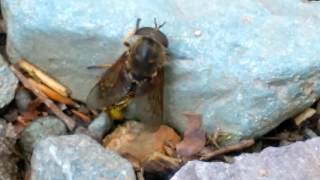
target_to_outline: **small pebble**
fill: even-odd
[[[28,106],[29,104],[32,100],[32,96],[29,91],[28,91],[24,88],[19,88],[16,93],[15,100],[15,102],[17,106],[20,111],[25,112],[28,110]]]
[[[95,135],[96,138],[101,139],[103,138],[106,133],[110,130],[113,124],[112,123],[112,119],[111,121],[109,117],[105,112],[101,112],[91,123],[88,127],[89,132],[90,132]]]
[[[45,138],[49,136],[57,136],[66,134],[67,130],[65,124],[59,119],[53,116],[49,116],[45,117],[41,117],[34,121],[28,126],[24,129],[21,135],[20,144],[25,154],[31,153],[36,143]]]

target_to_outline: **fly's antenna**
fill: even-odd
[[[166,23],[167,22],[164,22],[158,26],[158,24],[156,18],[154,18],[154,21],[155,29],[158,30],[163,27]]]
[[[135,31],[137,31],[139,28],[141,20],[141,18],[137,18],[136,23]]]

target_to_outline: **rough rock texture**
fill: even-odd
[[[39,142],[35,148],[32,159],[32,180],[45,179],[68,179],[85,180],[89,179],[100,180],[108,179],[121,180],[135,180],[135,175],[130,163],[112,151],[103,149],[103,147],[87,136],[83,135],[70,135],[72,136],[50,137]]]
[[[162,29],[167,35],[170,41],[169,50],[175,55],[166,71],[166,120],[179,130],[183,130],[186,125],[182,113],[186,111],[202,113],[204,119],[203,126],[209,133],[219,128],[234,135],[232,139],[251,136],[258,136],[272,129],[285,119],[313,103],[320,93],[320,40],[319,31],[320,27],[319,14],[320,3],[306,3],[300,0],[283,0],[277,1],[255,0],[222,1],[218,0],[200,0],[196,2],[192,0],[139,0],[135,1],[125,0],[97,0],[93,3],[86,0],[57,0],[48,2],[47,0],[2,0],[3,11],[8,23],[8,50],[13,62],[20,57],[25,57],[41,67],[73,90],[73,97],[84,100],[101,72],[85,69],[90,65],[113,62],[123,50],[121,42],[126,34],[133,29],[137,17],[142,17],[142,26],[153,26],[153,16],[160,22],[164,21],[168,22]]]
[[[17,78],[15,76],[10,70],[7,64],[4,60],[2,56],[0,54],[0,109],[9,103],[13,99],[18,82]]]
[[[55,136],[64,135],[67,131],[65,124],[59,119],[53,116],[48,116],[46,117],[41,117],[34,121],[27,127],[24,130],[21,135],[20,143],[25,153],[31,153],[34,147],[39,141],[48,137],[49,136]]]
[[[18,171],[16,163],[17,159],[14,155],[10,148],[14,147],[15,141],[16,140],[11,139],[10,136],[8,138],[8,124],[5,123],[5,120],[1,119],[0,120],[0,179],[3,180],[16,180]]]
[[[320,138],[315,138],[304,142],[298,142],[290,145],[277,148],[271,147],[267,148],[260,153],[250,154],[243,154],[235,158],[235,162],[232,164],[228,164],[220,162],[210,162],[212,163],[197,161],[190,161],[177,172],[171,180],[205,180],[209,179],[222,180],[245,180],[249,179],[262,180],[274,180],[278,179],[285,180],[290,180],[294,179],[301,180],[314,180],[320,178],[319,163],[320,165]]]

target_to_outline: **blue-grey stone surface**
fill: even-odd
[[[304,142],[299,142],[286,146],[276,148],[272,147],[267,148],[260,153],[250,154],[243,154],[235,158],[235,162],[233,164],[229,164],[221,162],[212,162],[190,161],[179,170],[170,180],[207,180],[211,179],[220,180],[249,180],[247,179],[260,180],[315,180],[320,179],[320,173],[319,169],[320,159],[320,138],[315,138]]]
[[[23,150],[26,154],[31,153],[36,144],[41,140],[46,138],[50,136],[57,136],[66,134],[67,130],[65,125],[61,120],[54,116],[47,116],[45,117],[41,117],[32,122],[25,128],[21,134],[20,143],[21,146]]]
[[[73,97],[83,101],[102,71],[85,69],[90,65],[114,62],[123,50],[122,39],[134,28],[136,17],[142,18],[142,26],[149,26],[153,25],[153,16],[160,22],[164,21],[168,23],[161,29],[169,38],[169,50],[174,56],[166,70],[165,107],[166,120],[181,132],[186,127],[186,121],[181,113],[189,111],[203,114],[203,127],[208,133],[219,129],[234,135],[231,139],[235,140],[243,137],[258,136],[267,132],[289,117],[297,113],[313,103],[320,96],[320,38],[319,34],[320,24],[320,2],[309,3],[299,0],[240,0],[236,1],[202,0],[197,1],[189,0],[135,0],[97,0],[93,1],[83,0],[2,0],[3,11],[8,24],[8,52],[13,62],[22,57],[29,59],[73,90]]]
[[[69,135],[71,136],[50,137],[39,142],[35,148],[31,162],[32,170],[32,180],[44,180],[48,179],[53,180],[60,180],[64,179],[73,180],[105,180],[109,179],[116,180],[135,180],[135,175],[133,169],[130,163],[119,155],[112,151],[103,148],[102,146],[92,139],[85,135]]]
[[[1,54],[0,56],[0,109],[6,105],[11,102],[14,97],[15,93],[15,90],[18,84],[18,80],[17,79],[13,73],[9,68],[7,63],[4,60]]]

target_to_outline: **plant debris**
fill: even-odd
[[[201,160],[209,160],[219,155],[221,155],[229,153],[235,151],[239,151],[249,147],[253,145],[256,142],[252,139],[247,139],[249,140],[243,140],[236,144],[223,147],[219,149],[212,152],[207,153],[202,155],[200,159]]]
[[[200,114],[192,113],[185,113],[185,115],[188,121],[187,127],[184,133],[184,136],[183,141],[176,145],[176,149],[178,156],[188,158],[193,156],[200,152],[203,147],[204,149],[204,147],[206,143],[206,136],[205,132],[201,129],[202,119]]]
[[[28,79],[14,66],[16,65],[11,65],[10,67],[17,77],[25,87],[26,88],[32,91],[38,98],[60,118],[64,121],[67,126],[69,130],[73,130],[75,127],[75,121],[66,115],[55,105],[53,101],[48,98],[45,94],[36,87],[32,85]]]

